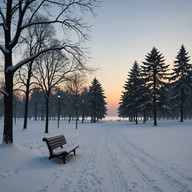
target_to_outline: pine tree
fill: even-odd
[[[143,123],[145,123],[147,118],[147,117],[151,117],[152,112],[152,108],[153,104],[151,97],[151,91],[149,87],[145,85],[145,80],[141,75],[140,81],[141,85],[137,88],[138,95],[139,95],[138,99],[137,99],[139,104],[138,108],[143,117]]]
[[[127,81],[126,81],[124,86],[123,87],[125,91],[122,92],[121,100],[119,108],[118,107],[119,116],[128,117],[135,120],[136,124],[138,123],[137,119],[138,115],[138,108],[139,104],[138,99],[139,97],[137,89],[141,86],[140,75],[140,67],[136,60],[135,62],[132,67],[132,68],[128,74],[128,76]]]
[[[190,58],[188,55],[188,53],[185,48],[184,45],[182,45],[176,57],[176,60],[174,61],[174,65],[172,78],[173,82],[171,85],[171,90],[172,96],[170,100],[174,105],[175,108],[179,107],[180,109],[180,121],[183,122],[184,112],[184,106],[188,104],[189,104],[189,99],[192,94],[192,66],[190,63],[189,65]]]
[[[153,104],[153,112],[154,126],[157,126],[157,102],[159,102],[160,93],[162,89],[165,85],[165,81],[167,77],[167,73],[169,65],[166,65],[164,62],[165,60],[163,55],[154,47],[151,52],[146,55],[145,62],[143,62],[141,73],[143,80],[144,86],[148,87],[148,93],[147,93]]]
[[[107,109],[106,106],[107,103],[105,101],[104,91],[99,81],[95,78],[94,78],[91,85],[89,89],[90,100],[91,114],[91,122],[95,122],[105,117]]]

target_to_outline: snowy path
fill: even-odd
[[[27,165],[20,167],[16,167],[0,174],[0,184],[6,185],[3,181],[8,177],[17,179],[17,182],[21,182],[18,178],[22,179],[21,175],[27,173],[27,177],[32,177],[37,176],[33,179],[38,183],[29,191],[40,192],[50,192],[54,191],[65,192],[192,192],[192,175],[191,171],[184,170],[181,166],[164,158],[159,156],[158,152],[154,154],[150,152],[136,140],[131,136],[137,135],[137,131],[125,127],[124,124],[116,123],[107,126],[101,123],[93,126],[89,124],[81,125],[78,130],[72,130],[68,129],[59,131],[65,132],[66,137],[76,141],[80,146],[75,157],[72,155],[68,157],[65,165],[61,165],[62,161],[56,159],[51,161],[47,159],[47,149],[44,144],[39,141],[42,137],[41,133],[36,139],[38,141],[23,141],[23,146],[28,150],[32,149],[35,151],[39,150],[35,159],[35,161],[30,161],[35,164],[28,168]],[[19,188],[15,191],[26,190],[25,187]],[[24,137],[20,134],[29,134],[26,132],[19,132],[20,136]],[[40,170],[33,168],[39,164]]]
[[[192,191],[192,176],[187,175],[175,164],[164,160],[160,160],[159,158],[147,153],[128,139],[128,132],[124,129],[112,127],[105,130],[100,128],[82,133],[85,136],[77,139],[80,144],[80,155],[77,157],[71,157],[69,161],[66,165],[69,171],[66,175],[64,168],[58,170],[59,175],[56,182],[55,180],[55,185],[62,185],[61,191],[66,192],[89,192],[87,191],[103,192],[107,191],[114,192],[122,191],[123,192],[149,191],[160,192],[188,192]],[[54,190],[54,186],[52,183],[48,191]],[[64,175],[61,175],[63,171]]]
[[[142,188],[147,189],[148,187],[149,191],[156,191],[158,191],[156,192],[165,191],[179,191],[183,192],[186,191],[190,191],[190,190],[192,186],[192,177],[183,174],[175,164],[161,160],[160,160],[156,157],[151,155],[137,147],[132,143],[128,141],[126,137],[123,135],[121,135],[121,142],[119,142],[119,147],[121,150],[121,152],[125,154],[124,157],[125,162],[128,162],[130,166],[129,167],[130,171],[132,169],[136,176],[132,177],[132,183],[136,183],[137,180],[137,186],[139,185],[142,187],[137,191],[142,191]],[[140,184],[144,182],[143,186]],[[133,179],[135,178],[135,181]]]

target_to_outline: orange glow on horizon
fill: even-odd
[[[107,110],[108,108],[107,113],[107,115],[110,116],[117,116],[118,114],[118,109],[120,100],[121,92],[120,90],[109,90],[105,92],[107,93],[106,94]]]

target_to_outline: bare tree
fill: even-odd
[[[31,26],[29,29],[28,27],[26,35],[23,39],[24,45],[26,45],[26,50],[24,53],[25,56],[26,54],[30,56],[38,52],[47,46],[47,45],[50,41],[55,35],[55,31],[53,25],[49,24],[41,24],[37,26]],[[32,86],[35,82],[31,81],[32,76],[33,66],[34,60],[32,60],[27,63],[27,65],[22,66],[18,71],[17,76],[18,74],[19,79],[16,84],[20,84],[20,88],[24,91],[25,97],[24,120],[23,129],[26,129],[27,127],[28,112],[29,100],[30,93],[33,88]],[[46,18],[42,16],[37,16],[36,19],[38,22],[41,21],[43,22],[48,20]]]
[[[45,106],[46,118],[45,129],[45,133],[48,133],[49,110],[49,103],[50,95],[57,86],[67,80],[69,75],[78,69],[79,69],[78,65],[80,64],[77,62],[72,62],[59,51],[49,51],[41,56],[40,58],[35,61],[33,76],[36,80],[37,83],[41,88],[43,92],[45,99]]]
[[[13,143],[13,81],[14,73],[22,66],[46,52],[52,50],[63,50],[69,53],[78,60],[84,57],[84,52],[79,43],[73,35],[77,35],[78,39],[83,40],[87,40],[87,34],[89,27],[86,22],[84,22],[82,18],[88,13],[93,13],[93,12],[99,1],[97,0],[56,0],[52,1],[46,0],[6,0],[1,2],[0,13],[0,49],[3,55],[4,59],[5,92],[4,97],[4,123],[3,142],[8,143]],[[42,24],[43,23],[51,24],[56,25],[56,28],[63,32],[59,35],[67,37],[62,44],[52,44],[45,48],[25,58],[14,64],[13,59],[13,54],[15,49],[20,43],[21,37],[23,37],[29,27]],[[40,14],[42,14],[49,19],[44,22],[39,21],[39,22],[35,20],[35,16]]]
[[[68,92],[72,95],[80,95],[84,90],[87,83],[87,78],[86,80],[85,74],[81,74],[81,73],[76,72],[74,73],[70,76],[68,77],[69,81],[66,82],[66,84],[65,88],[67,91]]]
[[[78,113],[78,108],[80,104],[79,98],[80,94],[84,91],[86,83],[86,79],[85,76],[79,73],[75,73],[68,79],[70,79],[66,84],[66,88],[67,92],[71,94],[72,95],[74,99],[73,103],[75,108],[76,124],[76,129],[77,129]]]

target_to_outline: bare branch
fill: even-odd
[[[33,19],[39,10],[43,5],[46,1],[47,0],[42,0],[40,3],[33,12],[28,22],[29,23],[31,23]]]
[[[11,41],[12,42],[9,42],[10,47],[12,47],[12,48],[17,44],[21,34],[22,30],[22,25],[24,21],[24,17],[29,6],[33,1],[33,0],[31,1],[26,1],[26,4],[23,6],[23,10],[22,7],[22,1],[19,1],[17,5],[16,5],[12,11],[14,12],[18,10],[19,10],[18,14],[19,14],[17,25],[15,35]]]
[[[1,8],[0,9],[0,15],[2,19],[2,23],[0,23],[0,26],[3,26],[4,30],[6,29],[6,24],[5,26],[6,20]]]

